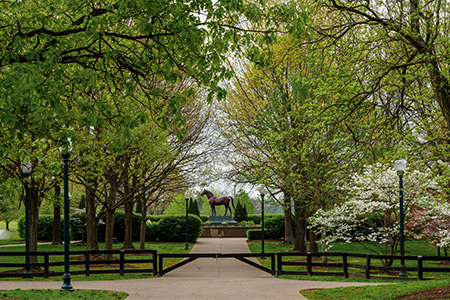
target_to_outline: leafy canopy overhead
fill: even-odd
[[[198,84],[209,86],[209,99],[214,95],[220,98],[226,93],[219,86],[219,80],[231,77],[231,72],[224,67],[225,55],[229,47],[249,43],[250,39],[245,38],[248,32],[240,24],[241,18],[248,20],[261,19],[266,4],[262,3],[248,5],[239,0],[219,2],[207,0],[197,0],[188,2],[177,0],[135,1],[125,0],[110,1],[51,0],[36,1],[1,1],[0,6],[0,33],[2,37],[0,44],[0,123],[9,129],[9,133],[21,137],[26,132],[41,135],[48,135],[53,132],[58,133],[72,122],[71,108],[77,106],[88,115],[94,110],[100,110],[107,115],[109,111],[108,105],[98,106],[85,98],[99,87],[99,83],[113,95],[125,97],[133,94],[139,87],[147,91],[147,95],[158,97],[160,90],[147,83],[147,77],[155,75],[167,82],[176,82],[185,76],[194,78]],[[178,95],[172,99],[174,108],[182,97]],[[280,13],[268,9],[268,13]],[[274,32],[267,30],[268,35]],[[90,119],[91,124],[97,121]]]

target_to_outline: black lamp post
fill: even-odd
[[[29,188],[28,183],[31,172],[32,166],[30,162],[27,163],[22,163],[21,166],[22,173],[25,179],[24,181],[25,193],[25,238],[26,240],[25,244],[26,258],[25,263],[26,261],[25,272],[27,274],[31,273],[30,272],[29,255],[28,256],[29,250]]]
[[[404,257],[404,220],[403,197],[403,177],[406,167],[406,160],[402,159],[395,162],[395,168],[399,177],[399,196],[400,205],[399,203],[400,209],[400,255]],[[402,269],[399,275],[399,277],[406,278],[408,277],[405,271],[405,262],[403,258],[401,258],[401,267]]]
[[[60,148],[64,164],[64,265],[63,284],[60,291],[74,291],[74,290],[71,284],[71,278],[69,260],[69,246],[70,242],[69,227],[69,208],[70,210],[69,203],[68,170],[68,162],[71,154],[72,146],[69,138],[67,144]]]
[[[185,225],[186,229],[185,246],[185,250],[189,249],[188,242],[188,208],[189,198],[185,198],[186,204],[186,219],[185,217],[186,221]]]
[[[265,195],[263,191],[261,193],[261,223],[262,227],[261,236],[261,258],[264,259],[265,259],[264,242],[264,197]]]

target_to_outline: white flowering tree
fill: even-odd
[[[367,167],[365,172],[361,175],[355,175],[344,189],[348,192],[349,200],[327,211],[319,210],[309,219],[310,229],[321,236],[321,241],[327,251],[334,242],[363,242],[364,247],[378,254],[395,255],[400,238],[399,221],[399,191],[398,176],[393,167],[380,164],[375,165]],[[410,219],[408,215],[411,211],[430,206],[434,201],[433,194],[428,191],[437,189],[437,185],[430,173],[418,171],[406,170],[404,177],[404,203],[405,221],[405,236],[417,237],[415,230],[410,230],[412,226],[406,226]],[[391,266],[394,260],[384,260],[383,265]]]

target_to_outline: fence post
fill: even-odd
[[[307,274],[308,276],[312,276],[312,254],[311,252],[307,252]]]
[[[153,250],[152,255],[153,271],[153,276],[157,276],[157,250]]]
[[[417,266],[418,280],[423,280],[423,256],[418,256],[417,259]]]
[[[275,254],[272,253],[270,254],[271,258],[271,275],[275,276],[276,274],[276,269],[275,258]]]
[[[159,257],[159,276],[162,276],[163,274],[163,255],[159,254],[158,259]]]
[[[277,252],[277,275],[279,276],[283,274],[282,269],[282,254],[281,252]]]
[[[49,276],[49,253],[47,250],[44,255],[44,278],[48,278]]]
[[[370,279],[370,272],[371,256],[373,255],[369,254],[368,254],[366,258],[365,274],[365,278],[368,279]]]
[[[347,258],[348,254],[349,253],[345,252],[343,254],[343,268],[344,278],[348,278],[349,277],[348,270],[348,260]]]
[[[124,264],[125,256],[125,252],[124,250],[120,250],[120,275],[124,275]]]
[[[85,273],[88,278],[90,275],[90,253],[91,252],[87,251],[85,253]]]

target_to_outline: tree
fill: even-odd
[[[248,217],[246,208],[245,204],[241,203],[241,201],[236,201],[237,203],[234,213],[233,219],[237,222],[241,222],[249,220],[248,219]]]
[[[6,225],[6,230],[10,231],[9,230],[9,223],[19,216],[19,204],[17,200],[20,198],[18,185],[21,183],[15,178],[6,178],[1,180],[0,185],[0,221],[4,221]]]
[[[306,219],[318,207],[324,207],[333,199],[338,197],[335,188],[338,177],[343,177],[354,154],[350,152],[354,143],[346,132],[345,124],[331,123],[331,117],[337,113],[338,106],[333,95],[317,93],[327,82],[327,65],[325,60],[315,62],[307,53],[307,48],[297,46],[298,40],[280,36],[277,43],[262,50],[269,58],[263,65],[248,65],[242,76],[236,78],[235,88],[231,93],[226,108],[227,112],[224,131],[236,154],[232,163],[237,179],[253,183],[262,183],[267,186],[276,194],[282,194],[283,204],[285,212],[286,242],[291,243],[293,234],[292,220],[296,221],[295,249],[305,251]],[[291,214],[291,200],[294,200],[294,215]]]
[[[191,198],[189,200],[188,213],[191,214],[195,215],[200,216],[200,214],[198,205],[197,201]]]
[[[392,166],[377,164],[372,166],[367,166],[366,171],[362,174],[355,175],[345,187],[349,194],[349,200],[329,210],[319,210],[309,220],[311,229],[321,236],[321,240],[327,249],[331,248],[333,242],[359,242],[372,252],[395,256],[400,239],[399,220],[398,175]],[[414,236],[414,232],[410,230],[412,221],[409,217],[410,212],[419,209],[433,206],[436,201],[429,191],[438,189],[437,183],[429,172],[407,169],[404,176],[405,183],[404,188],[405,226],[405,236]],[[385,266],[391,266],[394,259],[381,260]],[[362,242],[370,242],[369,246]]]
[[[440,1],[423,2],[418,0],[386,2],[382,4],[364,1],[343,1],[325,0],[315,2],[317,11],[322,11],[327,17],[311,19],[310,25],[322,35],[322,49],[326,48],[330,59],[341,70],[346,70],[347,74],[356,74],[357,80],[351,83],[359,88],[342,98],[343,105],[346,101],[349,115],[366,104],[375,105],[383,105],[385,112],[393,112],[392,116],[399,116],[409,113],[409,108],[425,99],[431,93],[434,102],[438,105],[446,123],[447,133],[450,123],[450,103],[448,67],[449,55],[446,46],[448,40],[447,29],[450,21],[445,17],[449,12],[449,7]],[[335,88],[346,80],[346,76],[338,77],[339,72],[335,72]]]

